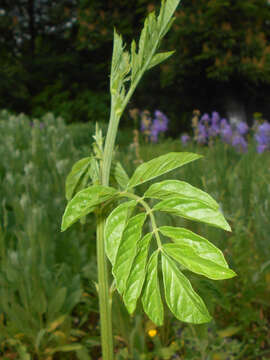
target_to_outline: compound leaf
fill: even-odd
[[[163,305],[161,297],[158,276],[158,258],[159,252],[157,249],[151,256],[147,268],[147,275],[146,280],[143,291],[142,297],[142,301],[143,307],[145,312],[148,316],[157,326],[161,326],[163,324],[164,312]]]
[[[146,213],[141,213],[129,219],[129,220],[123,233],[122,237],[117,253],[115,261],[113,268],[113,274],[115,278],[117,288],[120,294],[123,294],[126,288],[126,282],[129,275],[132,264],[136,254],[137,247],[137,243],[141,236],[142,228],[146,217]]]
[[[142,164],[138,166],[138,167],[133,174],[128,184],[128,187],[131,188],[157,177],[197,159],[201,158],[201,155],[190,153],[182,152],[180,153],[174,152],[164,155],[160,156]]]
[[[129,313],[133,313],[136,307],[137,299],[139,298],[145,278],[146,272],[146,265],[149,246],[152,237],[152,233],[148,233],[138,241],[137,250],[137,254],[133,262],[129,276],[127,280],[126,289],[125,293],[123,298]]]
[[[110,214],[106,220],[105,229],[105,246],[106,254],[113,266],[114,265],[116,256],[120,242],[121,242],[123,232],[125,228],[127,220],[131,210],[135,207],[137,201],[133,200],[131,201],[125,202],[116,207]]]
[[[81,218],[94,211],[98,205],[113,198],[117,195],[118,191],[114,188],[100,185],[94,185],[89,187],[78,192],[67,205],[62,219],[61,231],[64,231],[74,223]]]
[[[173,260],[170,259],[166,254],[162,253],[162,268],[163,278],[165,293],[165,297],[167,304],[169,308],[176,318],[182,321],[191,323],[198,324],[209,322],[211,318],[205,305],[203,301],[197,293],[193,289],[189,281],[181,272],[177,267]]]

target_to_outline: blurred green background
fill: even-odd
[[[126,42],[139,35],[145,15],[150,11],[157,10],[161,0],[113,0],[103,1],[81,0],[2,0],[0,7],[0,108],[35,116],[41,116],[49,111],[61,116],[68,122],[104,121],[108,116],[109,99],[108,90],[113,31],[114,26],[123,35]],[[162,43],[162,50],[176,49],[176,53],[170,60],[146,74],[129,106],[153,110],[157,108],[168,114],[171,121],[171,135],[189,128],[188,119],[194,109],[200,109],[202,113],[216,110],[226,117],[233,103],[243,110],[250,123],[253,112],[260,112],[270,118],[270,5],[268,0],[182,0],[176,13],[176,19],[172,29]],[[129,125],[127,116],[123,121],[123,125]]]

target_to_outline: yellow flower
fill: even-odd
[[[157,333],[157,330],[155,329],[151,329],[148,331],[148,335],[151,337],[155,337]]]

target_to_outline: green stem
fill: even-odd
[[[102,208],[97,216],[97,256],[98,278],[99,305],[100,315],[101,336],[102,352],[102,360],[113,360],[113,341],[112,326],[111,307],[111,303],[109,285],[108,278],[107,259],[105,254],[104,237],[104,233],[105,219],[102,213]]]
[[[105,220],[101,210],[97,217],[97,254],[98,272],[99,294],[99,302],[100,318],[101,332],[102,354],[103,360],[113,360],[113,336],[112,331],[111,304],[109,290],[107,264],[107,259],[105,254],[104,237],[104,230]],[[111,102],[111,109],[109,125],[106,138],[102,162],[101,163],[101,184],[105,186],[109,186],[109,179],[112,159],[116,137],[120,118],[135,89],[144,73],[147,69],[158,45],[158,39],[142,69],[139,72],[134,82],[131,86],[122,104],[120,111],[117,114],[115,111],[116,95],[112,93]],[[155,224],[155,220],[150,208],[149,214],[152,222],[155,226],[153,229],[160,249],[161,245],[159,235]]]

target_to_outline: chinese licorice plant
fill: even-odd
[[[115,286],[122,298],[129,313],[133,314],[139,297],[146,315],[157,325],[162,326],[164,316],[164,301],[178,320],[198,324],[208,322],[211,318],[202,299],[193,289],[190,282],[181,270],[182,268],[215,280],[231,278],[236,275],[228,266],[221,251],[204,238],[183,227],[157,226],[155,212],[165,212],[180,217],[205,223],[229,231],[230,227],[223,216],[216,201],[205,192],[183,181],[175,180],[167,180],[152,184],[142,196],[136,194],[136,187],[141,184],[200,158],[200,156],[192,153],[184,152],[166,154],[139,165],[130,178],[118,161],[111,175],[111,167],[117,131],[121,116],[143,74],[169,57],[173,52],[157,52],[161,41],[174,21],[173,14],[181,0],[163,0],[158,17],[154,12],[147,15],[137,48],[136,42],[132,41],[130,51],[125,50],[121,37],[115,31],[110,79],[111,107],[109,124],[104,147],[101,133],[97,128],[93,154],[76,162],[66,180],[66,195],[68,202],[62,220],[62,232],[89,213],[95,212],[97,227],[97,247],[98,287],[100,314],[102,352],[103,360],[113,360],[113,344],[111,314],[111,294],[107,269],[107,257],[111,264]],[[108,180],[114,175],[117,187],[111,187]],[[151,224],[151,228],[144,226],[147,219]],[[160,289],[161,283],[164,289],[164,300]],[[162,242],[164,237],[171,241]],[[162,272],[158,271],[160,265]]]

